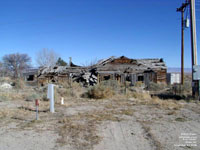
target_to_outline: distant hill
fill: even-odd
[[[171,72],[176,73],[181,73],[181,68],[175,68],[169,67],[167,70],[168,73],[173,73]],[[184,72],[187,73],[191,73],[192,71],[192,69],[190,68],[184,68]]]

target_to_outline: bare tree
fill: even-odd
[[[11,75],[9,71],[5,68],[2,61],[0,63],[0,77],[10,76]]]
[[[55,50],[50,50],[46,48],[43,49],[36,54],[36,61],[38,65],[42,67],[46,66],[49,67],[47,66],[51,66],[55,65],[58,59],[58,54],[53,51]]]
[[[2,70],[3,64],[0,60],[0,70]]]
[[[17,53],[13,54],[5,55],[3,58],[3,64],[4,68],[5,68],[10,72],[14,75],[13,76],[17,78],[21,76],[22,75],[22,71],[30,67],[31,59],[27,54],[22,54]]]
[[[4,73],[3,64],[0,60],[0,74],[1,78],[4,74],[3,71]]]

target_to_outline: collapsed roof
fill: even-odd
[[[128,72],[132,73],[137,72],[146,71],[150,71],[163,70],[167,69],[165,62],[164,63],[163,59],[130,59],[124,56],[122,56],[118,58],[111,57],[107,59],[98,62],[96,66],[97,68],[97,72],[101,72],[101,73],[110,71],[115,72],[119,72],[123,73]]]
[[[77,73],[84,72],[88,69],[84,67],[78,67],[62,66],[51,66],[49,67],[45,67],[40,69],[39,72],[38,77],[42,75],[63,75],[73,73]]]

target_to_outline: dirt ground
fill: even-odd
[[[30,101],[14,100],[0,101],[0,150],[85,150],[168,150],[183,150],[187,149],[196,150],[200,150],[200,103],[192,102],[189,103],[182,101],[175,102],[167,107],[163,104],[153,103],[145,103],[132,98],[128,99],[97,100],[89,99],[65,99],[65,105],[57,104],[55,106],[56,112],[52,114],[48,110],[49,106],[49,102],[41,101],[39,108],[39,120],[35,122],[35,109],[34,102]]]

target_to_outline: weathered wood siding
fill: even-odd
[[[156,72],[156,83],[167,83],[167,70],[160,70]]]

